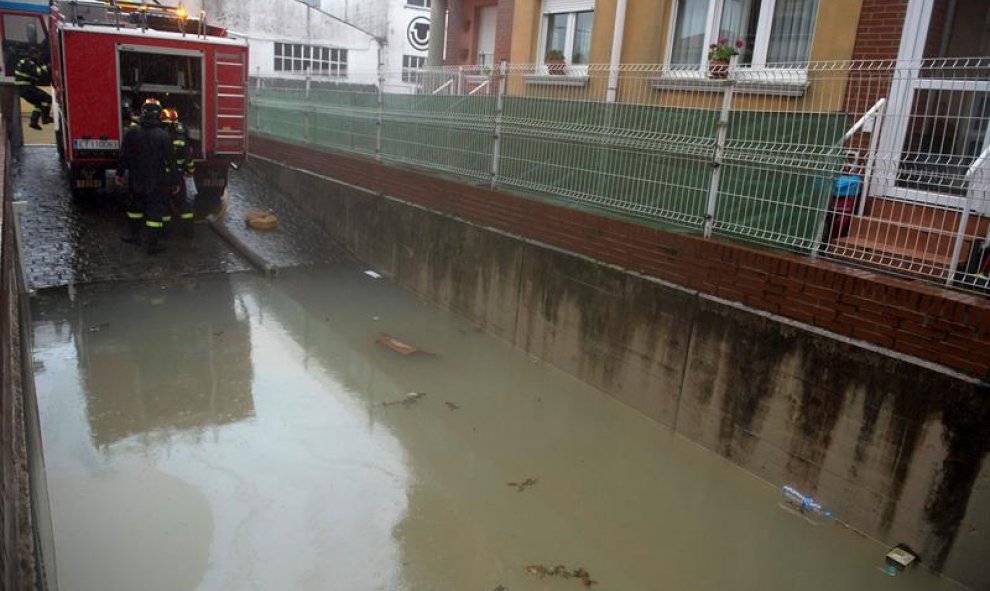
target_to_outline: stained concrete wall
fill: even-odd
[[[255,158],[251,165],[317,219],[359,259],[421,296],[471,319],[486,330],[590,384],[774,484],[790,484],[815,493],[853,527],[889,543],[906,542],[920,550],[925,561],[977,589],[990,586],[990,575],[982,557],[990,541],[990,466],[985,460],[990,444],[990,403],[986,385],[861,347],[793,323],[590,260],[479,227],[439,213]]]
[[[26,418],[32,411],[25,408],[23,363],[21,341],[21,307],[12,205],[9,196],[9,163],[5,121],[0,119],[0,174],[0,589],[21,590],[28,591],[40,588],[43,581],[36,558],[34,515],[32,513],[32,487],[28,457],[31,444]]]

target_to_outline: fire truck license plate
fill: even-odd
[[[119,147],[119,140],[104,140],[82,139],[77,139],[73,141],[73,148],[77,150],[117,150]]]

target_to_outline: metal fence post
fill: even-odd
[[[464,67],[459,65],[457,73],[457,82],[456,95],[463,95],[465,91],[464,78]]]
[[[498,76],[499,80],[496,92],[496,101],[494,119],[493,144],[491,170],[491,188],[496,188],[498,182],[501,146],[502,126],[504,103],[507,84],[507,64],[506,60],[501,60],[499,67],[499,72]]]
[[[860,199],[857,208],[857,216],[862,217],[865,213],[866,201],[870,197],[874,171],[876,164],[876,158],[879,147],[879,141],[887,109],[887,103],[886,99],[880,99],[883,101],[879,109],[873,118],[869,148]]]
[[[712,160],[712,175],[708,198],[703,232],[705,238],[710,238],[713,234],[721,174],[721,168],[723,164],[735,83],[735,71],[737,56],[733,56],[730,61],[727,79],[724,84],[723,101],[717,125],[717,135]]]
[[[307,102],[304,113],[304,134],[303,136],[306,143],[309,144],[313,142],[312,129],[312,105]],[[311,75],[309,67],[307,65],[305,72],[305,98],[309,101],[311,94]]]
[[[383,156],[382,152],[383,146],[383,129],[384,107],[384,87],[385,77],[383,48],[379,44],[378,57],[378,77],[377,100],[376,137],[375,155],[378,162],[382,162]]]

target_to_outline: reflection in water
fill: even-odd
[[[158,285],[137,287],[123,297],[114,297],[114,307],[83,307],[79,312],[76,339],[85,386],[88,416],[94,442],[99,446],[108,445],[135,434],[192,430],[244,420],[253,416],[251,349],[250,328],[246,319],[237,317],[231,284],[224,282],[211,286],[209,297],[203,297],[194,282],[185,282],[179,285],[163,288]]]
[[[814,527],[777,507],[777,491],[714,455],[678,438],[631,410],[394,288],[348,268],[288,273],[275,282],[251,276],[211,279],[166,288],[119,286],[102,295],[84,291],[75,306],[57,298],[39,301],[35,334],[39,394],[53,502],[60,582],[79,590],[141,589],[461,590],[581,588],[579,580],[541,580],[524,572],[529,563],[586,568],[602,589],[787,590],[947,589],[953,586],[920,570],[891,580],[878,571],[884,548],[835,525]],[[381,333],[390,333],[437,355],[405,357],[375,342]],[[411,392],[426,393],[413,404],[384,405]],[[523,489],[505,483],[536,481]]]

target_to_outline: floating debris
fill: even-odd
[[[517,492],[523,492],[525,489],[535,485],[539,481],[536,479],[528,478],[523,481],[519,483],[513,482],[508,482],[507,485],[508,486],[517,488]]]
[[[508,591],[506,587],[503,585],[499,585],[493,590],[496,591]]]
[[[380,404],[384,407],[399,405],[408,406],[414,404],[427,395],[423,392],[409,392],[404,398],[392,401],[384,402]]]
[[[549,569],[542,565],[527,565],[525,568],[526,573],[532,576],[538,576],[541,578],[545,578],[549,573]]]
[[[381,333],[380,337],[376,341],[397,353],[404,355],[418,354],[429,355],[433,354],[421,350],[410,344],[398,339],[387,333]]]
[[[904,544],[899,544],[894,547],[885,555],[884,573],[890,576],[895,576],[909,567],[915,564],[918,559],[917,554],[908,546]]]
[[[781,495],[780,506],[786,510],[800,514],[813,523],[820,522],[832,518],[832,512],[825,509],[809,495],[804,495],[793,487],[789,486],[784,486],[781,490]]]
[[[400,354],[409,355],[418,352],[417,348],[398,339],[386,333],[382,333],[377,342]]]
[[[538,564],[532,564],[524,567],[525,572],[532,576],[538,576],[542,579],[548,577],[558,577],[566,579],[575,578],[581,581],[585,587],[590,587],[598,583],[591,578],[589,571],[581,567],[572,570],[561,564],[551,567]]]
[[[460,406],[452,402],[446,400],[445,404],[451,411],[455,411],[460,409]]]
[[[383,277],[383,275],[373,270],[368,270],[364,271],[364,274],[369,277],[376,280],[384,278]]]
[[[101,332],[103,330],[109,327],[111,325],[108,323],[104,323],[95,325],[88,328],[88,332],[93,333]]]

